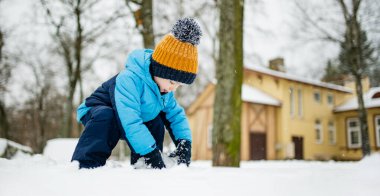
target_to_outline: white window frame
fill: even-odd
[[[303,115],[303,100],[302,93],[302,89],[298,89],[298,113],[299,117],[302,117]]]
[[[317,90],[314,90],[313,95],[313,100],[318,103],[322,103],[322,96],[321,91]],[[318,94],[319,96],[319,100],[316,100],[316,99],[315,95]]]
[[[361,138],[360,123],[359,119],[357,118],[348,118],[347,121],[347,125],[346,123],[347,129],[347,135],[348,147],[351,148],[360,148],[362,144]],[[358,132],[358,144],[352,144],[351,132],[355,132],[353,131]],[[356,121],[358,126],[354,128],[351,128],[350,126],[350,122],[354,122],[352,121]]]
[[[291,87],[289,89],[289,95],[290,101],[289,99],[290,105],[290,115],[293,117],[295,114],[295,102],[294,89],[295,88]]]
[[[380,147],[380,124],[377,123],[380,121],[380,115],[376,115],[378,116],[375,116],[375,125],[376,139],[376,143],[377,147]]]
[[[213,127],[212,123],[208,125],[207,130],[207,148],[210,149],[212,148],[212,135],[213,135],[212,133]]]
[[[327,101],[328,105],[333,106],[334,106],[334,95],[330,93],[327,95]],[[332,99],[332,103],[330,103],[329,98],[330,96]]]
[[[315,122],[315,140],[317,144],[322,144],[323,142],[323,131],[322,124],[321,120],[317,119]],[[317,138],[318,134],[317,132],[319,132],[320,137],[319,139]]]
[[[332,145],[335,145],[336,143],[336,132],[335,123],[333,121],[329,121],[328,128],[329,139],[329,143]],[[331,137],[332,135],[332,139]]]

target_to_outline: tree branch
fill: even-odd
[[[337,0],[337,1],[341,8],[343,13],[344,18],[346,22],[347,23],[348,23],[350,19],[350,15],[347,7],[344,1],[345,0]]]
[[[300,5],[298,1],[295,1],[295,3],[297,7],[302,13],[306,19],[306,21],[310,23],[316,30],[323,34],[323,37],[320,39],[332,41],[333,42],[341,43],[344,41],[337,38],[335,37],[325,30],[325,28],[321,27],[316,21],[312,19],[304,7]]]

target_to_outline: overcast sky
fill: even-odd
[[[245,64],[263,65],[266,66],[269,60],[278,57],[284,57],[288,72],[307,77],[311,77],[317,79],[321,78],[323,68],[328,58],[336,57],[338,51],[338,47],[324,43],[317,42],[309,43],[301,43],[293,38],[294,30],[290,26],[295,24],[293,12],[293,1],[267,0],[261,1],[257,4],[252,4],[253,0],[246,0],[244,28],[244,36]],[[46,40],[44,37],[49,35],[47,33],[29,34],[25,32],[34,31],[38,31],[38,27],[29,28],[30,24],[27,24],[31,17],[35,17],[34,13],[35,7],[32,7],[32,1],[16,0],[3,0],[1,6],[0,23],[7,28],[14,29],[23,29],[15,31],[12,36],[18,39],[29,40],[37,39]],[[134,37],[125,42],[125,45],[129,47],[115,55],[117,60],[116,64],[111,65],[104,61],[100,61],[96,63],[94,71],[90,73],[89,81],[93,81],[93,83],[88,83],[89,89],[93,89],[100,84],[100,80],[104,80],[117,73],[122,67],[128,52],[132,47],[141,48],[141,38]],[[212,47],[206,35],[201,39],[200,51],[207,51]],[[207,69],[211,62],[209,57],[200,52],[200,64]],[[24,68],[18,67],[16,71],[17,74],[25,71]],[[13,79],[17,83],[26,78]],[[107,1],[111,3],[116,1]]]

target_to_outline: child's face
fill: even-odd
[[[181,85],[180,83],[175,81],[162,78],[155,76],[154,75],[154,80],[158,85],[161,93],[162,92],[167,93],[173,91],[174,91]]]

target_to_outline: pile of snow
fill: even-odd
[[[359,165],[365,167],[371,167],[376,168],[380,170],[380,153],[374,153],[370,156],[368,156],[363,159],[359,162]]]
[[[10,158],[16,156],[20,154],[32,154],[33,152],[31,148],[27,146],[25,146],[7,139],[1,138],[0,139],[0,157]]]
[[[55,161],[60,162],[70,162],[74,151],[76,146],[78,142],[78,138],[56,138],[58,139],[53,139],[48,141],[43,151],[43,155]]]

